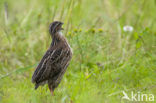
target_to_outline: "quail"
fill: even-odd
[[[52,39],[51,45],[50,46],[40,61],[32,77],[32,83],[36,84],[35,85],[35,89],[42,85],[48,84],[49,89],[52,95],[54,95],[53,93],[55,89],[59,84],[60,83],[67,68],[72,57],[72,51],[70,45],[69,45],[67,40],[63,35],[61,31],[64,29],[62,27],[63,23],[59,21],[55,21],[51,23],[49,27],[49,32]]]

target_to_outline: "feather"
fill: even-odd
[[[35,83],[39,83],[45,80],[47,80],[50,75],[53,75],[51,74],[49,73],[56,73],[53,71],[51,71],[51,68],[53,65],[59,58],[62,54],[60,53],[62,53],[61,49],[62,51],[61,47],[59,48],[57,48],[51,47],[46,53],[40,62],[35,71],[33,75],[32,80],[33,84],[35,81]]]

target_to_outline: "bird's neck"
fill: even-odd
[[[65,39],[65,38],[62,34],[62,32],[57,32],[54,36],[53,34],[51,46],[53,46],[59,43],[60,42],[64,41]]]

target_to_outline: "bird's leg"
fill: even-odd
[[[50,91],[52,95],[53,97],[54,95],[54,91],[51,89]]]
[[[49,85],[49,89],[52,95],[53,96],[54,96],[54,92],[50,86]]]

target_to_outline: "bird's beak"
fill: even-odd
[[[62,28],[62,26],[64,23],[62,23],[60,24],[61,28],[59,29],[64,30],[64,28]]]

